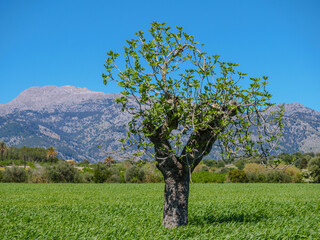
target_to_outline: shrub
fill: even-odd
[[[230,168],[224,167],[219,169],[218,170],[217,168],[216,173],[225,174],[223,173],[228,173],[230,170]]]
[[[299,168],[302,169],[306,169],[308,166],[308,160],[306,158],[302,158],[299,163]]]
[[[248,179],[248,181],[253,183],[266,182],[266,174],[264,173],[258,173],[248,172],[247,174],[246,172]]]
[[[108,178],[107,182],[110,183],[121,183],[121,181],[122,183],[121,178],[119,174],[114,174],[109,178]]]
[[[3,173],[2,180],[4,182],[27,182],[27,176],[26,171],[22,168],[15,166],[11,167],[7,167]]]
[[[238,169],[243,170],[245,166],[245,161],[243,160],[239,160],[234,163],[234,164]]]
[[[0,182],[2,182],[3,175],[3,171],[1,169],[0,171]]]
[[[266,182],[271,183],[288,183],[292,181],[292,180],[291,176],[284,172],[279,170],[271,170],[266,173]]]
[[[193,182],[196,183],[222,183],[226,180],[225,179],[226,174],[215,173],[211,173],[206,171],[203,171],[199,172],[194,172],[191,177]]]
[[[310,175],[313,179],[313,182],[318,183],[320,183],[320,157],[316,157],[311,159],[308,165],[308,169],[310,173]]]
[[[296,183],[302,183],[303,181],[303,176],[301,172],[299,172],[299,173],[292,177],[293,182]]]
[[[205,164],[201,164],[200,162],[200,164],[196,166],[193,172],[208,171],[209,171],[209,169]]]
[[[284,172],[292,177],[296,177],[295,176],[300,174],[301,171],[296,167],[295,166],[291,166],[287,168],[286,168],[283,170]]]
[[[228,174],[228,178],[231,182],[236,183],[243,183],[248,182],[248,178],[246,174],[243,170],[235,169],[231,170]]]
[[[209,168],[207,166],[203,165],[202,167],[201,165],[200,172],[204,171],[209,172]]]
[[[81,182],[84,183],[92,183],[93,181],[93,174],[89,172],[85,172],[81,174],[80,173],[81,178]]]
[[[203,159],[203,163],[207,166],[209,167],[213,167],[216,166],[217,162],[215,160]]]
[[[265,173],[269,170],[261,164],[253,163],[247,163],[244,168],[245,169],[243,169],[246,174],[251,173],[259,174],[264,173]]]
[[[145,176],[145,172],[140,168],[136,166],[132,166],[128,168],[127,169],[125,173],[125,181],[127,182],[134,183],[138,183],[143,182],[144,176]]]
[[[99,163],[95,165],[94,170],[93,177],[93,181],[96,183],[101,183],[106,182],[108,178],[112,175],[112,173],[105,164],[104,164],[100,162]]]
[[[33,183],[48,183],[49,181],[49,179],[46,170],[43,168],[39,168],[41,169],[31,169],[28,171],[29,181]]]
[[[58,164],[47,167],[47,170],[46,168],[47,175],[50,181],[57,183],[68,183],[66,182],[75,183],[80,182],[80,176],[78,170],[64,161],[60,161]]]
[[[144,181],[150,183],[152,183],[163,182],[164,178],[160,171],[157,169],[154,163],[148,163],[142,166],[144,167],[142,168],[145,173]]]
[[[225,162],[221,160],[217,161],[217,167],[220,168],[226,167],[225,166]]]

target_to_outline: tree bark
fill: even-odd
[[[171,132],[171,128],[176,128],[178,124],[178,120],[173,118],[168,118],[165,124],[157,129],[150,123],[145,123],[147,128],[153,133],[149,138],[154,145],[156,155],[157,167],[163,174],[165,182],[163,217],[163,226],[170,228],[186,225],[188,222],[188,207],[189,187],[190,175],[193,170],[200,162],[203,157],[209,153],[217,137],[210,128],[202,130],[198,130],[191,134],[186,146],[183,150],[180,158],[173,154],[171,146],[168,137]],[[215,120],[209,126],[213,128],[218,126],[219,121]],[[191,148],[193,152],[187,152],[187,147]]]
[[[163,226],[170,228],[174,228],[180,226],[186,225],[188,222],[188,208],[189,186],[189,172],[183,172],[182,176],[172,176],[165,178],[164,202],[163,215]]]

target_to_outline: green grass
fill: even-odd
[[[7,184],[1,183],[0,188],[0,239],[7,239],[169,239],[320,239],[320,185],[314,184],[195,184],[191,186],[189,206],[189,222],[188,226],[172,230],[161,227],[164,184]]]

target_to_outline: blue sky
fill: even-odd
[[[219,54],[224,61],[240,63],[239,70],[248,73],[252,77],[270,76],[269,90],[273,96],[273,101],[277,103],[286,102],[299,102],[306,106],[320,111],[320,1],[296,1],[292,0],[284,1],[261,0],[247,1],[165,1],[112,1],[50,0],[10,1],[0,0],[0,103],[6,103],[18,96],[21,91],[33,86],[55,85],[59,86],[70,85],[87,88],[94,91],[117,92],[121,90],[113,85],[103,86],[101,76],[107,51],[112,50],[120,52],[127,39],[134,38],[134,33],[141,29],[146,32],[151,21],[167,22],[169,26],[182,26],[187,33],[195,36],[195,40],[205,44],[205,51],[210,54]]]

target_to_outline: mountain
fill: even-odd
[[[130,115],[121,111],[121,106],[115,103],[115,98],[121,95],[117,93],[111,94],[91,91],[85,88],[81,88],[70,86],[59,87],[55,86],[46,86],[44,87],[32,87],[22,92],[17,98],[6,104],[0,104],[0,141],[4,141],[10,146],[17,146],[44,147],[55,146],[58,152],[58,156],[65,159],[75,159],[79,161],[86,159],[92,162],[103,160],[110,151],[119,149],[121,145],[117,140],[124,138]],[[320,152],[320,112],[305,107],[298,103],[283,103],[275,107],[283,106],[286,111],[284,117],[284,130],[279,152],[286,152],[291,153],[299,151],[304,152]],[[126,153],[130,155],[134,149]],[[210,156],[216,156],[215,151]],[[99,149],[96,146],[101,145]]]
[[[282,103],[277,106],[282,106],[285,110],[283,121],[284,127],[283,136],[281,140],[280,151],[291,153],[298,152],[296,151],[305,152],[320,152],[320,112],[314,110],[306,107],[299,103],[294,103],[288,104],[286,103]]]
[[[117,141],[125,136],[126,125],[130,116],[122,112],[120,106],[115,103],[115,98],[120,96],[120,94],[109,94],[91,91],[85,88],[80,88],[69,86],[60,87],[52,86],[47,86],[43,87],[32,87],[22,92],[17,98],[6,104],[0,105],[0,140],[5,142],[10,146],[19,146],[42,147],[55,146],[58,152],[58,156],[62,158],[80,160],[87,159],[91,161],[101,160],[105,157],[106,153],[116,149],[121,145]],[[96,148],[101,143],[101,149]]]

